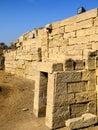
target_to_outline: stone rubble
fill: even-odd
[[[85,113],[87,114],[84,114],[80,117],[69,119],[65,121],[65,124],[67,128],[70,128],[70,130],[83,128],[88,127],[97,123],[98,123],[98,119],[96,115],[89,113]]]

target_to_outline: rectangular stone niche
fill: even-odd
[[[46,112],[47,98],[47,92],[48,78],[48,73],[44,72],[40,72],[40,90],[39,99],[40,101],[39,102],[40,104],[39,105],[40,109],[39,114],[40,117],[45,117],[46,116]]]

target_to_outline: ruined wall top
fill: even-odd
[[[9,51],[5,53],[5,69],[9,71],[9,72],[13,70],[13,74],[17,69],[17,73],[23,73],[25,70],[28,76],[28,73],[31,73],[31,69],[27,69],[31,67],[32,67],[32,70],[35,70],[35,66],[34,68],[35,63],[49,63],[65,63],[66,60],[69,59],[87,61],[89,52],[92,52],[98,50],[98,8],[91,10],[63,20],[49,24],[44,27],[40,28],[37,28],[20,36],[18,40],[12,44],[16,47],[15,48],[14,50],[9,50]],[[24,70],[22,70],[18,68],[22,68]],[[25,66],[29,66],[28,68]]]

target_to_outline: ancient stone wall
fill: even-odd
[[[89,11],[61,21],[50,24],[43,28],[39,28],[34,30],[30,32],[28,32],[21,36],[15,44],[15,45],[17,49],[16,50],[5,53],[6,61],[5,66],[6,71],[7,71],[24,76],[28,78],[30,78],[35,77],[31,74],[33,74],[32,70],[35,70],[35,62],[60,62],[64,63],[66,59],[71,58],[76,60],[78,59],[85,60],[87,59],[88,51],[94,50],[98,50],[98,13],[97,8],[93,10]]]
[[[19,38],[17,42],[14,43],[16,49],[12,51],[12,49],[5,53],[5,71],[21,76],[34,80],[35,80],[34,106],[34,112],[37,117],[42,116],[46,116],[46,125],[50,128],[56,128],[63,127],[65,120],[71,118],[80,116],[85,113],[89,112],[98,115],[98,100],[97,102],[98,96],[97,97],[98,89],[98,32],[98,8],[90,11],[77,15],[67,19],[47,25],[43,28],[38,28],[30,32],[26,33]]]

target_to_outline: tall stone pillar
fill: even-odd
[[[40,98],[39,100],[40,87],[40,72],[38,71],[36,71],[35,78],[35,85],[34,98],[34,115],[35,113],[36,117],[39,117],[39,102]]]
[[[34,100],[34,112],[37,117],[44,117],[46,115],[46,111],[47,97],[47,89],[48,77],[48,73],[42,72],[37,72],[36,77],[35,87]]]

